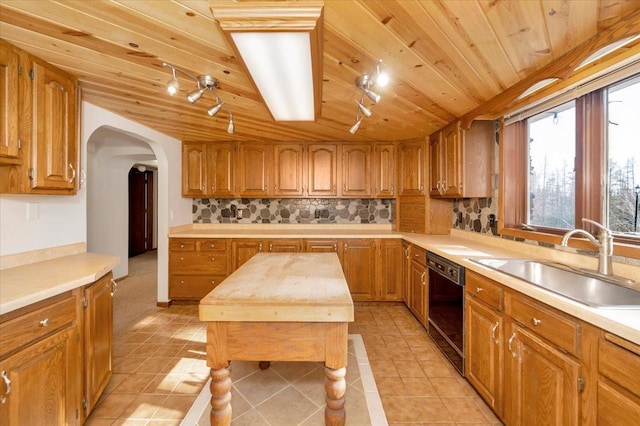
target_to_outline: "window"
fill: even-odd
[[[615,232],[615,244],[622,244],[624,255],[640,258],[640,213],[639,209],[640,185],[640,73],[621,81],[609,80],[606,84],[587,90],[575,91],[576,97],[568,102],[566,94],[560,97],[558,104],[538,105],[529,114],[521,113],[523,117],[506,125],[502,133],[500,160],[502,166],[500,215],[504,218],[501,233],[558,244],[560,235],[573,228],[584,228],[596,235],[598,229],[582,222],[581,218],[588,218],[604,224]],[[593,250],[588,244],[586,249]]]
[[[570,229],[575,227],[575,152],[576,140],[575,121],[576,115],[575,102],[572,101],[536,115],[527,120],[529,138],[528,142],[529,162],[528,190],[529,190],[527,223],[531,225],[563,229]]]
[[[607,103],[608,108],[607,127],[608,173],[608,189],[607,216],[609,228],[618,233],[640,236],[638,232],[638,197],[640,193],[640,76],[613,86],[608,90]]]

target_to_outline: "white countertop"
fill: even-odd
[[[467,231],[452,230],[450,235],[431,235],[394,232],[389,225],[279,225],[193,224],[172,228],[169,237],[234,238],[400,238],[451,260],[465,267],[488,277],[506,286],[635,343],[640,345],[640,309],[611,309],[593,308],[541,288],[519,279],[467,260],[470,258],[497,257],[528,258],[552,260],[574,266],[597,270],[597,257],[580,255],[572,252],[533,245]],[[640,267],[614,262],[614,273],[640,282]]]
[[[119,262],[119,257],[93,253],[79,253],[6,269],[0,271],[0,314],[4,314],[48,298],[96,281],[114,268]]]
[[[353,302],[338,257],[335,253],[259,253],[244,264],[201,300],[199,309],[201,321],[321,322],[350,322],[354,320]]]

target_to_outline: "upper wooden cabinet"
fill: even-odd
[[[306,161],[304,144],[300,143],[288,144],[275,144],[273,147],[273,186],[272,195],[280,197],[300,197],[304,195],[305,191],[303,184],[306,173]]]
[[[317,197],[335,197],[338,193],[337,188],[338,144],[308,144],[308,186],[307,195]]]
[[[469,130],[462,130],[460,121],[458,121],[431,135],[429,139],[430,165],[430,189],[429,194],[434,197],[452,198],[473,197],[491,197],[491,184],[494,131],[494,121],[474,121]]]
[[[2,141],[0,145],[0,165],[7,165],[0,168],[0,192],[67,195],[76,193],[79,174],[77,123],[78,109],[77,80],[72,76],[35,57],[28,54],[2,41],[1,75],[3,91],[0,97],[0,103],[2,107]],[[18,84],[16,89],[16,74]],[[18,62],[16,69],[16,57]]]
[[[398,192],[398,196],[425,195],[424,183],[425,179],[425,166],[426,162],[425,155],[425,144],[423,140],[413,141],[400,143],[398,147],[398,183],[399,187]]]
[[[377,198],[391,198],[395,197],[396,175],[396,146],[392,143],[386,143],[384,144],[374,144],[374,151],[373,178],[373,195]]]
[[[18,119],[19,111],[17,107],[18,103],[19,89],[19,70],[20,60],[19,53],[10,45],[2,40],[0,40],[0,106],[1,110],[0,131],[0,163],[17,163],[19,158],[20,150]]]
[[[337,197],[352,198],[391,198],[395,197],[396,167],[396,151],[394,143],[377,144],[373,143],[313,143],[309,142],[275,143],[199,142],[183,142],[182,155],[182,194],[186,197],[215,197],[222,198],[245,197],[249,198],[264,197],[293,198],[314,197],[333,198]],[[411,163],[412,170],[419,166],[416,158]],[[418,155],[425,155],[422,149]]]
[[[271,169],[271,145],[258,143],[240,143],[238,151],[238,160],[239,164],[238,171],[239,177],[238,181],[239,186],[238,190],[240,197],[266,197],[270,195],[269,188]]]
[[[371,183],[372,173],[372,148],[371,144],[342,144],[342,191],[340,195],[350,197],[356,196],[366,198],[372,196],[372,187]]]

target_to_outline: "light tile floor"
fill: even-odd
[[[88,420],[87,425],[178,425],[190,408],[208,377],[208,369],[205,362],[205,327],[197,319],[197,306],[174,306],[153,312],[131,327],[115,335],[113,378]],[[355,304],[355,322],[350,325],[349,333],[362,335],[389,425],[408,424],[499,424],[499,421],[471,387],[444,358],[421,326],[402,304]],[[297,395],[283,394],[281,404],[274,400],[273,425],[288,426],[276,417],[282,406],[290,407]],[[265,379],[260,388],[243,390],[247,398],[261,397],[252,393],[265,393],[273,383]],[[274,373],[273,381],[277,382],[281,377]]]

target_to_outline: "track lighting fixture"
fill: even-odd
[[[225,104],[220,99],[214,91],[220,87],[217,79],[209,75],[200,75],[196,77],[182,69],[173,65],[163,62],[163,66],[171,69],[172,73],[172,77],[167,84],[167,90],[170,95],[175,95],[179,89],[179,82],[176,76],[176,72],[180,72],[197,83],[197,88],[187,95],[187,102],[194,104],[208,91],[213,95],[216,101],[215,105],[207,109],[207,113],[213,117],[222,109]],[[234,133],[235,129],[233,114],[225,106],[224,108],[230,116],[228,128],[228,133]]]
[[[389,78],[385,71],[381,71],[380,66],[383,60],[379,60],[376,66],[376,70],[373,75],[363,74],[357,77],[354,84],[361,90],[361,96],[359,101],[357,101],[356,122],[350,129],[350,133],[355,134],[358,130],[364,118],[369,118],[372,114],[372,110],[364,104],[365,94],[373,104],[377,104],[381,98],[380,94],[370,89],[373,87],[384,87],[388,84]]]

